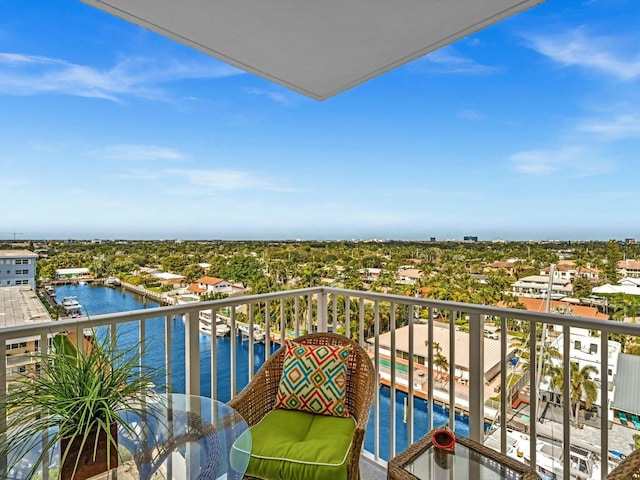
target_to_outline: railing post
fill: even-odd
[[[475,441],[482,442],[484,428],[484,346],[483,327],[480,314],[472,313],[470,316],[470,333],[469,370],[470,377],[469,384],[469,416],[470,438]]]
[[[328,307],[327,302],[327,294],[324,290],[318,293],[317,302],[317,314],[318,322],[317,326],[318,332],[327,332],[327,317],[328,313],[327,311]]]
[[[186,394],[196,395],[200,395],[200,359],[199,336],[199,319],[197,311],[194,313],[188,312],[185,317],[185,386]]]
[[[0,432],[5,432],[6,430],[7,415],[5,399],[7,391],[7,366],[6,343],[3,339],[0,343],[0,357],[1,361],[0,368]],[[0,478],[7,478],[7,470],[8,468],[6,456],[0,456]],[[6,451],[6,434],[2,433],[0,436],[0,448],[2,451]]]

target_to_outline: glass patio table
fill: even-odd
[[[120,425],[118,429],[118,446],[120,458],[118,467],[95,477],[95,479],[143,480],[172,479],[192,480],[241,479],[248,465],[249,455],[251,448],[250,430],[241,415],[224,403],[206,397],[178,394],[158,395],[155,415],[144,415],[134,411],[124,412],[123,416],[131,430]],[[57,479],[60,463],[58,446],[50,452],[42,469],[33,477],[29,477],[30,470],[41,451],[38,447],[41,443],[37,439],[31,452],[9,471],[8,480],[44,479]],[[243,448],[231,451],[234,443]]]
[[[431,434],[428,434],[388,462],[388,480],[395,480],[539,480],[539,476],[526,465],[466,438],[455,435],[455,450],[453,454],[434,449]]]

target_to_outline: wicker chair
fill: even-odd
[[[347,366],[347,379],[346,402],[350,415],[356,420],[356,426],[348,457],[348,478],[354,480],[360,479],[359,460],[375,388],[375,372],[371,361],[366,351],[357,343],[342,335],[327,333],[316,333],[298,337],[295,341],[299,343],[310,345],[351,345],[352,349]],[[282,373],[285,354],[285,349],[281,348],[265,362],[260,370],[243,391],[230,401],[229,405],[241,414],[250,427],[256,424],[269,412],[273,409]],[[245,480],[255,478],[245,476]]]
[[[605,477],[608,480],[633,480],[640,479],[640,449],[636,449],[630,454]]]

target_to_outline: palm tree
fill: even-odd
[[[570,396],[573,407],[574,405],[573,420],[576,424],[578,422],[580,406],[583,401],[586,408],[589,409],[597,399],[598,389],[591,377],[598,374],[599,370],[594,365],[586,365],[580,368],[576,362],[570,362]],[[564,380],[561,373],[555,375],[557,379],[553,385],[561,391],[564,384]]]
[[[449,364],[448,360],[442,353],[442,348],[439,344],[439,342],[433,342],[432,346],[436,350],[434,361],[434,367],[437,367],[437,374],[435,379],[444,380],[444,375],[449,373]],[[428,347],[429,345],[429,341],[425,339],[425,346]]]

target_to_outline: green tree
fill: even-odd
[[[612,239],[607,242],[606,251],[606,262],[604,270],[605,276],[605,280],[610,283],[616,283],[619,277],[617,270],[617,264],[622,258],[620,251],[619,245],[617,241]]]
[[[584,403],[585,408],[589,409],[597,399],[598,392],[598,388],[591,378],[599,372],[595,366],[591,365],[586,365],[580,368],[576,362],[570,362],[570,396],[573,408],[572,417],[574,424],[578,422],[580,406]],[[562,369],[556,372],[556,379],[553,385],[561,392],[565,381],[562,376]]]
[[[197,264],[190,264],[185,267],[182,271],[182,275],[184,275],[186,283],[191,283],[205,275],[205,269]]]
[[[248,255],[242,255],[238,254],[233,256],[227,263],[221,266],[218,266],[218,276],[225,279],[241,283],[245,286],[258,277],[263,276],[262,263],[258,258]]]

